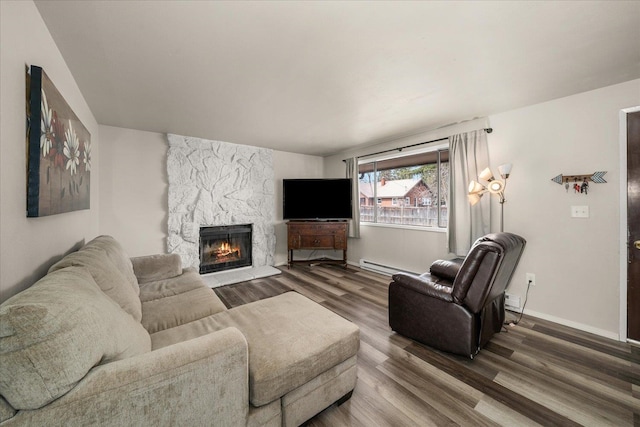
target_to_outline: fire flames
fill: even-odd
[[[238,259],[241,257],[240,248],[236,247],[230,245],[229,242],[226,241],[221,243],[219,247],[215,248],[211,251],[212,256],[215,260],[215,262],[223,262],[227,261],[231,259]]]

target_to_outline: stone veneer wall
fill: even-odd
[[[168,134],[169,147],[167,165],[169,186],[168,193],[168,252],[180,254],[184,266],[199,267],[199,226],[253,224],[252,260],[254,267],[273,265],[275,249],[274,206],[275,201],[272,150],[211,140]]]

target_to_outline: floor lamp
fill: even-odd
[[[483,195],[488,192],[498,196],[501,208],[500,231],[504,232],[504,208],[505,198],[504,193],[506,188],[506,184],[512,168],[512,164],[504,164],[498,167],[499,172],[502,180],[495,179],[489,167],[485,168],[478,176],[478,179],[489,182],[486,186],[474,180],[471,181],[469,185],[468,197],[469,201],[472,206],[478,203]]]

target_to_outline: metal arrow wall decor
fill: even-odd
[[[592,174],[580,175],[564,175],[560,174],[550,180],[560,185],[564,184],[566,190],[568,191],[572,186],[576,193],[582,193],[587,194],[589,185],[588,182],[590,181],[594,183],[604,183],[608,182],[602,177],[608,172],[604,171],[599,171]]]

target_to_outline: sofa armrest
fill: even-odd
[[[97,424],[113,426],[128,425],[150,425],[159,426],[182,425],[245,425],[249,410],[248,345],[243,335],[235,328],[227,328],[197,338],[172,345],[141,355],[99,366],[91,370],[83,380],[67,394],[40,409],[19,411],[10,419],[6,421],[8,425],[48,425],[80,426]]]
[[[153,255],[130,258],[139,284],[166,279],[178,276],[182,274],[182,268],[181,259],[178,254],[159,254]]]
[[[453,300],[451,293],[452,289],[450,286],[440,284],[435,281],[432,281],[430,274],[424,274],[419,276],[407,273],[397,273],[392,276],[393,281],[397,284],[413,290],[413,291],[447,302],[452,302]]]

